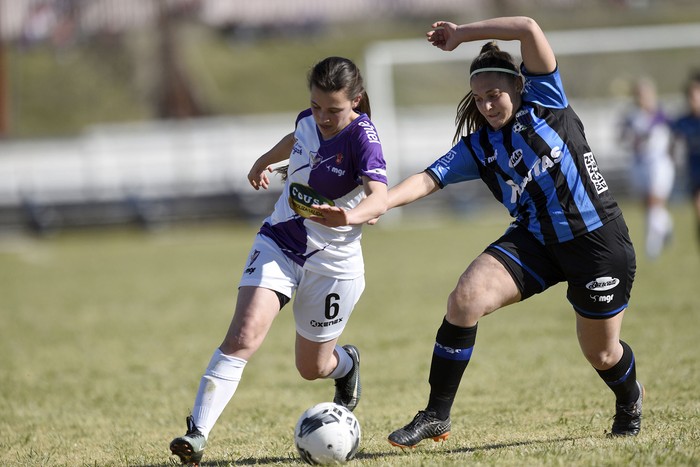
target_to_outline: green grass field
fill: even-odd
[[[682,203],[673,206],[677,234],[668,252],[654,263],[645,258],[641,247],[642,217],[635,204],[624,206],[638,252],[638,275],[622,335],[636,350],[639,377],[647,387],[642,434],[633,439],[606,439],[613,412],[613,396],[582,356],[576,342],[573,314],[561,285],[527,301],[502,310],[481,321],[474,356],[464,378],[452,413],[453,434],[446,443],[425,442],[411,452],[402,452],[386,443],[386,434],[409,421],[428,399],[427,375],[435,333],[442,318],[448,293],[469,261],[503,230],[508,220],[500,211],[459,221],[453,218],[425,218],[410,207],[400,225],[365,228],[365,246],[368,286],[341,341],[356,344],[362,351],[363,400],[356,412],[364,433],[355,466],[564,465],[700,465],[700,311],[696,294],[700,285],[700,254],[689,207]],[[13,237],[0,238],[0,466],[175,466],[168,449],[169,440],[182,433],[204,367],[226,331],[232,312],[238,278],[257,226],[228,224],[175,227],[152,233],[128,230],[65,233],[43,240]],[[298,416],[312,404],[333,398],[332,381],[305,382],[295,372],[293,354],[294,327],[289,309],[284,310],[259,353],[250,361],[239,389],[212,433],[204,465],[302,465],[293,444],[293,428]]]

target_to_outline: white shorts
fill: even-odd
[[[293,309],[297,333],[308,340],[316,342],[325,342],[340,336],[355,306],[364,290],[365,284],[364,275],[354,279],[340,280],[306,270],[287,257],[273,241],[265,236],[258,234],[252,247],[238,287],[251,286],[267,288],[289,297],[294,296]]]

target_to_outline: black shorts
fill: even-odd
[[[523,300],[563,281],[568,282],[567,297],[576,312],[584,317],[598,319],[612,317],[627,308],[636,269],[636,259],[634,249],[623,217],[619,216],[596,230],[563,243],[552,245],[543,245],[524,227],[516,225],[510,229],[499,239],[484,250],[498,260],[508,269],[520,291]]]

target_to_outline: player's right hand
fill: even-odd
[[[432,45],[445,51],[452,51],[461,43],[454,37],[457,27],[457,25],[453,23],[445,21],[437,21],[431,25],[432,30],[427,33],[426,34],[427,39]]]

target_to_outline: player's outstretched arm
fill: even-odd
[[[366,196],[354,209],[346,210],[336,206],[322,205],[312,205],[312,207],[322,213],[322,217],[313,216],[309,219],[330,227],[335,227],[347,225],[356,225],[363,224],[371,220],[376,220],[387,211],[388,191],[386,184],[363,177],[363,184]]]
[[[433,178],[425,172],[421,172],[410,176],[389,190],[388,197],[388,209],[409,204],[433,193],[439,189],[439,187]]]
[[[422,172],[408,177],[397,185],[391,188],[388,192],[388,205],[387,210],[408,204],[433,193],[439,189],[439,187],[433,178],[425,172]],[[373,225],[379,221],[378,216],[367,221],[368,224]]]
[[[432,24],[432,30],[427,33],[427,39],[435,46],[443,50],[449,51],[454,50],[460,43],[480,40],[518,40],[521,44],[521,53],[525,66],[530,73],[539,74],[545,74],[554,71],[556,67],[556,58],[544,33],[533,18],[521,16],[514,17],[499,17],[476,22],[459,25],[445,21],[438,21]]]
[[[269,179],[267,174],[273,171],[271,165],[288,159],[294,146],[295,140],[294,133],[290,133],[281,139],[274,147],[257,159],[251,168],[247,176],[250,184],[256,191],[261,188],[266,189],[269,187]]]

